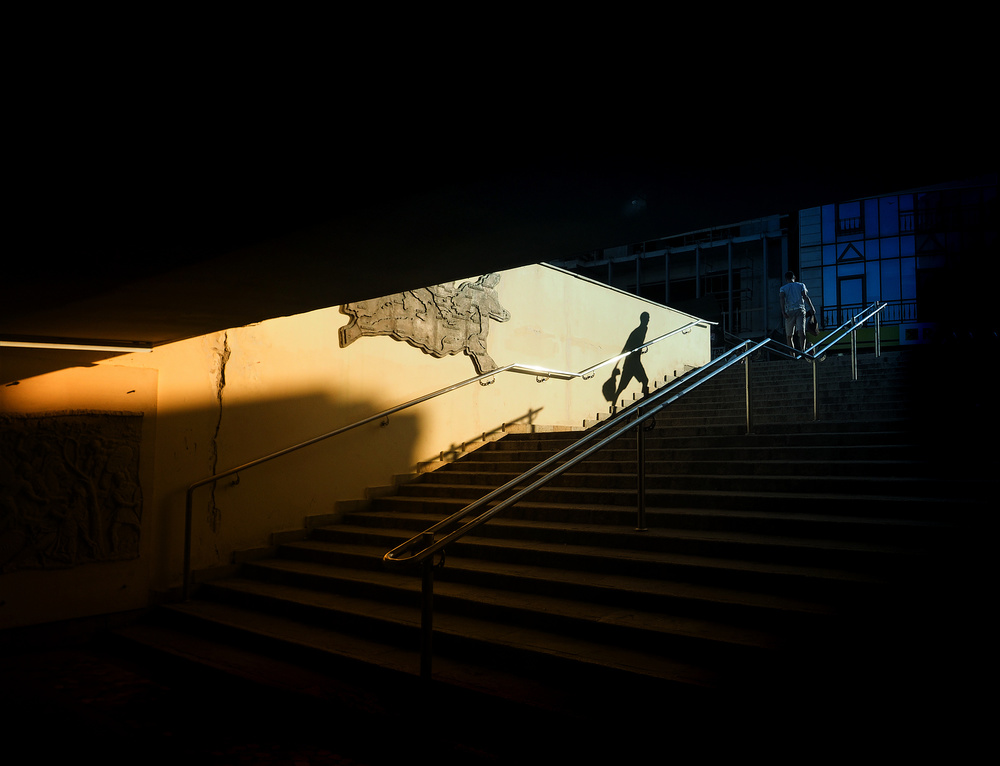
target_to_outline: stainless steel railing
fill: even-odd
[[[857,331],[869,321],[874,321],[874,356],[881,356],[881,313],[888,304],[884,302],[875,302],[846,321],[838,328],[824,337],[821,342],[806,350],[804,358],[812,362],[813,420],[819,420],[818,373],[818,362],[821,362],[832,347],[848,336],[850,340],[851,380],[858,381],[858,358]]]
[[[506,372],[535,375],[539,383],[551,379],[570,380],[576,378],[588,379],[594,376],[598,369],[614,364],[630,354],[642,351],[675,335],[689,333],[694,327],[715,324],[704,320],[693,320],[678,328],[653,339],[634,350],[620,354],[577,373],[550,369],[533,365],[514,363],[462,381],[376,413],[360,420],[310,439],[201,479],[187,486],[185,501],[185,521],[183,563],[183,599],[189,600],[192,588],[191,546],[192,542],[193,500],[194,492],[199,488],[213,483],[223,478],[239,473],[360,427],[477,382],[487,386],[496,375]]]
[[[849,334],[851,342],[852,368],[856,380],[857,337],[856,332],[869,321],[874,321],[874,352],[876,357],[881,355],[881,312],[887,308],[888,303],[876,301],[866,308],[855,314],[830,333],[823,337],[820,343],[807,350],[808,355],[814,358],[820,357]]]
[[[819,420],[818,375],[818,363],[824,361],[828,352],[847,337],[850,343],[851,380],[858,380],[858,351],[857,332],[869,322],[874,322],[873,352],[876,357],[881,356],[881,314],[890,304],[877,301],[856,313],[834,330],[826,334],[820,341],[804,351],[799,350],[772,339],[768,352],[788,359],[803,359],[812,363],[813,420]]]
[[[645,469],[644,424],[664,408],[717,375],[743,360],[747,360],[747,429],[751,428],[749,380],[749,356],[772,341],[766,340],[752,346],[748,341],[693,373],[691,378],[681,378],[666,388],[647,396],[639,403],[617,414],[605,423],[590,430],[570,446],[549,457],[519,476],[487,494],[386,553],[382,561],[389,568],[422,568],[421,607],[421,676],[429,680],[431,673],[433,623],[433,556],[455,542],[574,466],[635,428],[637,433],[637,531],[645,531]],[[524,486],[530,480],[543,473],[539,478]]]

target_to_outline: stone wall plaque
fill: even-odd
[[[57,569],[95,562],[133,559],[138,557],[142,517],[142,495],[139,479],[139,459],[142,425],[142,414],[82,412],[41,415],[0,415],[0,574],[21,569]]]

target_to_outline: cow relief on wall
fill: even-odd
[[[344,305],[340,310],[351,317],[350,322],[339,329],[340,345],[344,348],[361,337],[385,335],[407,343],[439,358],[464,352],[471,357],[478,373],[484,374],[498,368],[487,349],[490,320],[504,322],[510,319],[510,314],[500,303],[496,288],[500,280],[500,274],[491,273],[470,281],[437,285]]]

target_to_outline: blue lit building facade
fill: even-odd
[[[986,298],[968,298],[973,290],[992,290],[998,273],[997,176],[992,176],[848,201],[832,202],[815,207],[593,252],[553,263],[569,271],[719,323],[718,341],[772,336],[785,339],[777,294],[786,271],[793,270],[806,285],[822,317],[821,329],[833,330],[864,307],[881,300],[888,304],[881,316],[882,340],[886,345],[925,343],[949,334],[975,332],[996,335],[996,320]]]
[[[995,177],[825,205],[798,211],[798,272],[823,314],[822,327],[834,329],[863,307],[880,300],[889,304],[882,314],[888,342],[898,339],[901,345],[931,341],[943,332],[953,332],[972,288],[983,283],[986,274],[994,273],[997,258],[996,203],[997,185]]]

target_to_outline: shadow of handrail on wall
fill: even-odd
[[[532,425],[543,408],[528,409],[525,414],[504,422],[495,428],[477,435],[459,444],[453,443],[447,448],[439,452],[437,457],[417,462],[417,472],[423,472],[440,463],[453,462],[460,458],[476,445],[481,446],[507,433],[509,428],[519,424]]]

